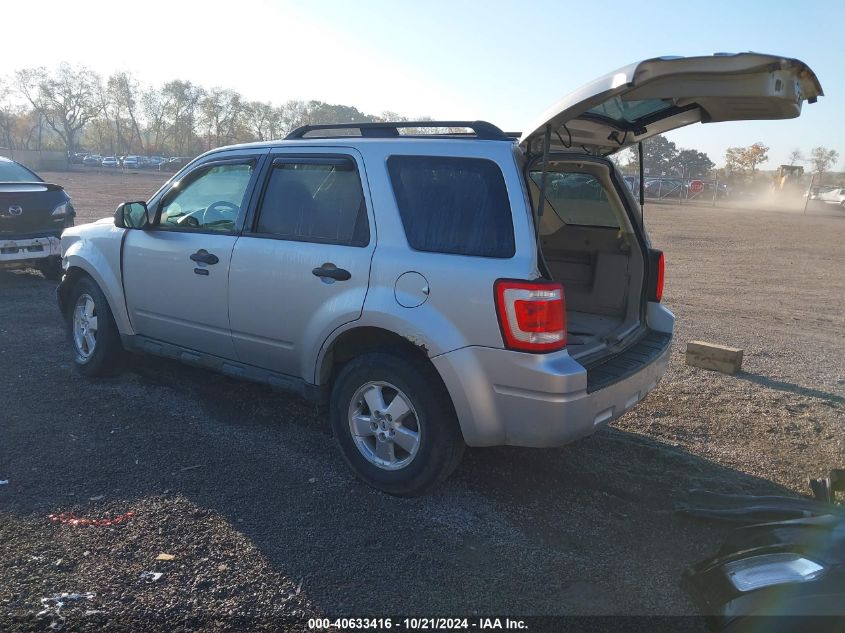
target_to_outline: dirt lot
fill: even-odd
[[[321,421],[304,402],[266,389],[156,360],[137,360],[122,377],[104,382],[82,379],[72,368],[50,284],[34,272],[0,272],[0,481],[0,563],[0,629],[63,622],[83,629],[144,624],[147,629],[277,627],[284,616],[313,613],[338,615],[575,614],[686,614],[696,612],[677,585],[683,568],[713,551],[723,530],[678,516],[673,508],[693,486],[719,491],[806,492],[806,478],[843,465],[845,410],[845,212],[813,207],[808,215],[648,204],[645,215],[654,243],[667,252],[667,284],[664,302],[677,313],[678,325],[669,374],[647,401],[605,431],[569,447],[553,450],[471,449],[454,477],[430,496],[412,500],[394,499],[359,484],[343,466]],[[109,215],[120,201],[148,197],[163,180],[159,175],[46,174],[67,187],[83,220]],[[745,372],[733,377],[685,367],[682,352],[692,338],[745,348]],[[66,510],[85,516],[135,515],[114,527],[81,527],[50,522],[48,515]],[[63,592],[93,593],[43,616],[41,599]],[[145,570],[164,574],[153,583],[138,576]],[[174,554],[174,561],[154,561],[160,551]]]
[[[78,215],[77,223],[89,222],[93,220],[112,215],[119,204],[123,202],[149,199],[173,174],[151,171],[125,172],[121,170],[93,171],[79,169],[71,172],[41,172],[41,177],[45,180],[63,185],[70,196]]]

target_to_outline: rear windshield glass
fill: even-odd
[[[587,113],[619,121],[622,120],[632,123],[659,112],[673,107],[672,102],[659,99],[624,101],[618,97],[614,97],[588,110]]]
[[[546,172],[546,203],[565,224],[616,228],[620,226],[619,220],[601,181],[592,175],[578,172],[567,173],[555,172]],[[530,176],[539,189],[541,181],[541,171],[531,171]]]
[[[393,156],[388,159],[388,168],[408,242],[414,250],[486,257],[503,258],[513,257],[515,250],[512,215],[503,175],[497,164],[485,159],[421,156]]]
[[[42,180],[32,172],[18,163],[11,161],[0,160],[0,182],[39,182]]]

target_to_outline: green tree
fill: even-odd
[[[676,144],[670,141],[663,135],[658,135],[646,140],[643,144],[643,151],[644,165],[648,175],[653,176],[675,175],[677,164],[678,150]]]
[[[676,175],[677,167],[677,159],[679,152],[675,143],[670,141],[660,134],[643,141],[643,152],[645,172],[646,176],[655,177],[667,175]],[[638,151],[635,146],[626,151],[629,159],[625,164],[625,172],[638,173],[639,169]]]
[[[308,114],[309,122],[315,124],[344,123],[367,121],[372,121],[375,117],[370,116],[363,113],[356,108],[352,106],[329,104],[318,101],[310,101],[308,104]]]
[[[707,154],[694,149],[678,149],[675,143],[667,140],[664,136],[658,135],[644,141],[643,146],[644,163],[646,170],[646,175],[651,177],[670,176],[680,176],[682,171],[687,177],[696,178],[704,178],[708,176],[715,165]],[[638,174],[639,167],[638,152],[635,145],[614,156],[613,159],[624,173],[634,175]]]
[[[701,179],[709,177],[711,171],[715,165],[709,158],[706,153],[691,149],[682,149],[678,154],[676,158],[676,163],[682,167],[687,178]]]

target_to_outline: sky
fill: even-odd
[[[62,61],[84,65],[104,75],[126,69],[143,83],[156,84],[179,77],[201,85],[236,89],[248,99],[280,103],[290,99],[317,100],[354,106],[373,115],[388,110],[410,117],[426,115],[441,119],[485,119],[509,131],[521,130],[550,104],[591,80],[629,63],[657,56],[752,51],[778,54],[804,61],[817,73],[826,94],[814,105],[805,104],[801,117],[795,120],[694,125],[667,135],[680,147],[698,149],[722,166],[726,147],[762,142],[770,147],[768,169],[786,162],[790,150],[827,146],[844,154],[838,167],[845,168],[845,132],[837,116],[845,111],[845,6],[844,2],[803,0],[669,2],[649,0],[597,3],[558,1],[367,0],[347,1],[228,0],[115,2],[111,0],[12,2],[3,5],[4,27],[0,77],[24,67],[55,66]],[[22,25],[33,24],[33,8],[44,19],[37,21],[37,39]]]

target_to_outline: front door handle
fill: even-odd
[[[200,249],[195,253],[189,256],[191,260],[198,263],[202,263],[210,265],[216,264],[219,262],[219,258],[215,255],[209,252],[204,249]]]
[[[332,263],[325,263],[320,267],[315,268],[311,271],[314,275],[323,278],[328,278],[340,281],[345,281],[351,279],[351,274],[347,269],[338,268]]]

